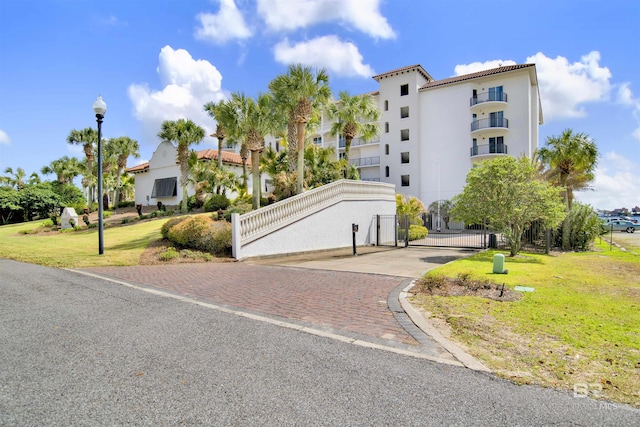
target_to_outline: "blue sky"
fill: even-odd
[[[577,198],[601,209],[640,206],[640,6],[637,0],[602,1],[598,0],[540,0],[533,2],[490,0],[250,0],[104,0],[0,0],[0,169],[23,167],[29,174],[65,155],[83,157],[80,148],[65,143],[69,131],[96,125],[91,105],[100,93],[108,105],[102,132],[106,138],[126,135],[140,142],[142,159],[130,159],[129,166],[150,158],[159,141],[156,135],[163,120],[188,117],[212,132],[215,123],[202,112],[202,105],[241,90],[251,96],[266,90],[268,83],[294,61],[328,69],[332,91],[366,92],[378,89],[372,75],[407,65],[421,64],[436,80],[502,64],[536,62],[545,122],[540,128],[540,143],[567,128],[586,133],[596,140],[601,155],[593,191],[578,193]],[[198,148],[216,148],[216,139],[207,137]]]

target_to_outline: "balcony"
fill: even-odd
[[[353,139],[351,144],[351,148],[371,144],[379,144],[380,142],[380,137],[378,136],[373,139],[374,140],[366,141],[365,141],[359,137]],[[340,137],[339,142],[339,148],[341,149],[345,149],[346,147],[346,141],[347,140],[342,137]]]
[[[489,118],[485,119],[474,120],[471,124],[471,134],[481,131],[485,129],[498,129],[503,130],[508,129],[509,125],[508,119],[504,118]]]
[[[366,167],[375,166],[379,166],[380,164],[380,156],[372,156],[374,157],[354,158],[349,159],[350,164],[359,168]]]
[[[479,105],[485,105],[489,106],[491,102],[492,103],[504,104],[507,103],[508,97],[506,93],[502,92],[497,93],[495,92],[484,92],[470,98],[470,107],[472,108]]]
[[[508,154],[508,148],[506,144],[502,143],[492,143],[488,144],[484,144],[470,147],[470,157],[483,156],[493,156],[497,154],[505,155]]]

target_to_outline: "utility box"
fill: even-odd
[[[493,258],[493,273],[496,274],[505,274],[505,258],[504,254],[495,254]]]
[[[76,213],[74,208],[70,207],[65,207],[61,215],[61,221],[60,221],[62,229],[66,229],[73,228],[74,225],[78,225],[78,216]],[[72,220],[73,226],[71,223]]]

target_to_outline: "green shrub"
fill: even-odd
[[[98,224],[96,223],[91,223],[87,225],[88,230],[89,229],[93,228],[97,228],[98,226]]]
[[[169,230],[174,226],[177,224],[190,217],[177,217],[179,218],[174,218],[170,219],[163,224],[161,228],[161,232],[162,236],[164,239],[168,239]]]
[[[239,203],[227,209],[224,214],[224,217],[227,222],[231,222],[231,214],[235,213],[242,214],[252,211],[252,207],[250,203],[246,203],[242,202],[244,203]]]
[[[159,255],[159,260],[164,261],[168,261],[179,257],[180,255],[174,247],[168,247],[166,250]]]
[[[231,255],[232,243],[232,233],[231,224],[226,222],[222,223],[218,222],[213,224],[208,233],[203,238],[203,246],[201,249],[214,254],[222,256],[226,256]]]
[[[229,199],[223,194],[213,194],[210,198],[205,201],[204,206],[204,212],[212,212],[220,210],[225,210],[229,207],[230,203]]]
[[[409,239],[410,241],[422,239],[426,238],[428,234],[428,229],[425,227],[420,225],[416,225],[412,224],[409,228]]]
[[[211,221],[204,217],[191,217],[170,228],[168,234],[168,239],[179,247],[185,248],[200,249],[202,238],[208,230]]]
[[[602,235],[602,222],[593,209],[589,206],[575,202],[572,207],[567,217],[570,229],[569,236],[569,242],[571,250],[587,251],[597,236]]]
[[[103,217],[104,219],[108,218],[112,216],[112,212],[110,211],[103,211]]]
[[[118,208],[121,208],[132,207],[135,205],[135,201],[120,201],[122,202],[118,202]]]

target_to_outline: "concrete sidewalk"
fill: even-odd
[[[251,264],[288,266],[301,268],[360,273],[379,274],[410,278],[419,278],[426,272],[443,264],[478,252],[477,250],[469,249],[426,247],[411,247],[403,248],[374,246],[372,247],[358,247],[354,257],[352,248],[348,248],[323,252],[317,252],[259,259],[251,259],[243,262]]]

